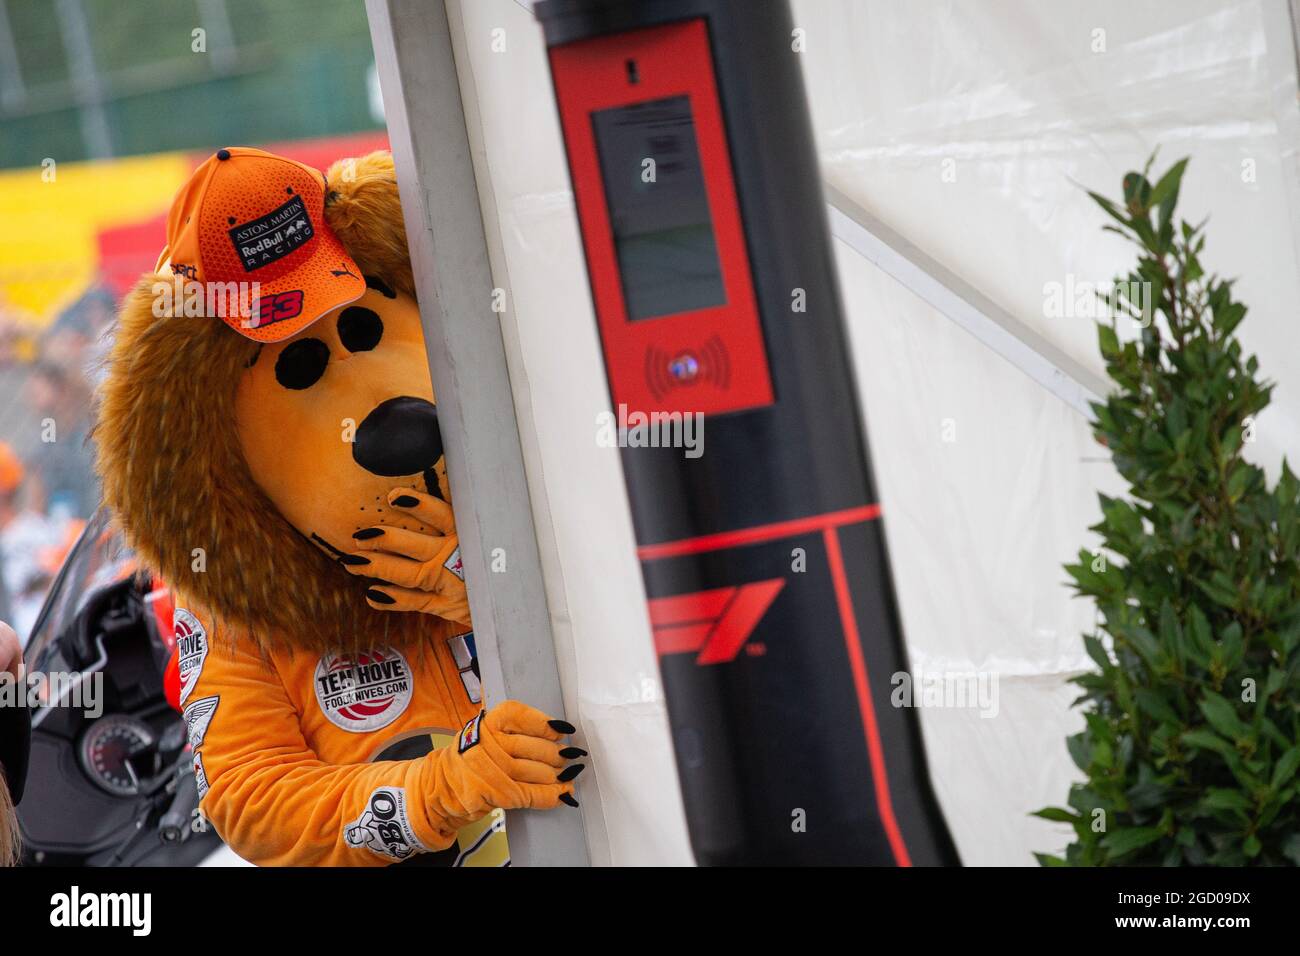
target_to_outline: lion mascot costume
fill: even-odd
[[[231,147],[205,160],[178,195],[168,217],[167,249],[124,301],[99,401],[96,442],[105,498],[137,554],[173,588],[182,703],[203,814],[241,857],[265,865],[506,864],[503,809],[576,806],[572,782],[586,753],[562,740],[576,728],[513,700],[484,711],[434,398],[391,156],[383,152],[337,163],[326,173],[256,149]],[[250,307],[229,309],[231,297],[256,283]]]

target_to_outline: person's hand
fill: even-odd
[[[572,782],[585,768],[585,764],[568,764],[570,758],[586,756],[586,751],[562,744],[561,737],[576,731],[572,725],[517,701],[507,700],[466,723],[455,743],[428,754],[426,796],[428,812],[448,822],[454,828],[481,818],[495,809],[552,809],[562,802],[577,808]]]
[[[12,627],[6,623],[0,622],[0,674],[8,673],[12,675],[15,680],[21,680],[23,667],[22,649],[16,634]]]
[[[369,606],[380,610],[419,611],[464,624],[471,622],[452,508],[447,503],[435,497],[405,487],[389,492],[388,501],[391,508],[408,514],[431,529],[433,533],[379,525],[356,532],[353,537],[356,551],[339,559],[354,575],[380,579],[380,583],[367,588],[366,595]]]

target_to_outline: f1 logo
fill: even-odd
[[[652,599],[648,603],[657,655],[698,652],[695,664],[708,665],[733,661],[784,586],[785,579],[775,578],[746,584]]]

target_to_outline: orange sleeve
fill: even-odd
[[[188,680],[182,652],[182,702],[192,744],[202,812],[230,847],[243,858],[258,865],[326,866],[388,865],[418,853],[448,848],[455,840],[455,827],[464,824],[431,814],[425,796],[435,788],[433,754],[412,760],[336,765],[322,762],[304,740],[297,715],[276,672],[256,653],[223,647],[219,641],[204,650],[204,659],[192,659]]]

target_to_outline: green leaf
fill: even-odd
[[[1253,806],[1240,791],[1222,788],[1212,788],[1206,792],[1201,801],[1202,805],[1211,809],[1215,809],[1249,811]]]
[[[1220,464],[1225,466],[1237,453],[1241,449],[1244,432],[1240,425],[1233,425],[1227,429],[1221,441],[1219,456]]]
[[[1234,668],[1239,664],[1244,653],[1244,645],[1242,628],[1239,621],[1233,621],[1220,633],[1220,644],[1222,645],[1225,664],[1229,668]]]
[[[1164,662],[1160,646],[1155,637],[1150,631],[1143,627],[1116,623],[1110,625],[1112,631],[1117,637],[1127,643],[1141,657],[1148,667],[1154,670],[1159,670]]]
[[[1056,807],[1046,807],[1029,814],[1036,817],[1054,822],[1068,823],[1072,824],[1077,822],[1082,818],[1064,809]]]
[[[1209,730],[1192,730],[1182,733],[1181,738],[1185,744],[1202,749],[1207,749],[1223,755],[1235,754],[1233,747],[1226,741]]]
[[[1136,827],[1119,830],[1111,833],[1102,840],[1102,845],[1116,856],[1121,856],[1129,853],[1160,840],[1164,835],[1161,829],[1154,827]]]
[[[1106,652],[1100,640],[1091,635],[1084,635],[1084,641],[1085,649],[1089,656],[1104,672],[1111,669],[1113,665]]]
[[[1240,599],[1235,588],[1223,572],[1217,570],[1209,581],[1198,577],[1192,577],[1192,582],[1217,604],[1235,610]]]
[[[1244,462],[1238,462],[1233,469],[1229,477],[1227,488],[1230,499],[1235,502],[1241,498],[1255,474],[1255,470],[1248,464]]]
[[[1144,532],[1141,518],[1135,509],[1125,501],[1113,500],[1105,507],[1105,528],[1121,539],[1135,539],[1140,537]]]
[[[1234,707],[1227,699],[1211,691],[1206,691],[1203,699],[1199,704],[1199,709],[1214,729],[1229,739],[1238,740],[1249,734],[1249,728],[1245,726],[1239,718]]]
[[[1170,794],[1170,788],[1159,781],[1150,777],[1147,766],[1142,766],[1140,773],[1141,780],[1126,791],[1131,810],[1146,810],[1158,808],[1167,804]],[[1143,771],[1148,771],[1144,776]]]
[[[1273,774],[1269,785],[1274,792],[1278,791],[1290,781],[1300,767],[1300,746],[1296,746],[1285,752],[1275,765]]]
[[[1145,175],[1134,172],[1128,172],[1122,180],[1124,197],[1127,205],[1131,208],[1149,208],[1151,189],[1150,184]]]
[[[1091,763],[1090,748],[1082,733],[1067,737],[1067,748],[1074,763],[1081,771],[1087,772]]]
[[[1116,330],[1107,324],[1098,323],[1098,337],[1101,354],[1105,357],[1111,357],[1117,355],[1120,350]]]
[[[1162,648],[1166,653],[1179,657],[1185,656],[1182,628],[1178,620],[1171,601],[1167,598],[1162,602],[1159,618],[1159,637]]]
[[[1171,705],[1155,691],[1147,687],[1136,689],[1135,696],[1139,708],[1160,723],[1175,725],[1179,723],[1179,717]]]
[[[1209,621],[1197,605],[1191,604],[1188,610],[1188,624],[1187,633],[1196,646],[1207,654],[1211,652],[1217,645],[1212,636]]]
[[[1185,158],[1175,163],[1160,179],[1152,190],[1148,203],[1152,206],[1158,206],[1166,201],[1171,199],[1176,202],[1182,176],[1190,158]]]
[[[1098,205],[1123,226],[1131,229],[1131,224],[1129,220],[1110,199],[1088,190],[1088,194]]]
[[[1098,769],[1107,770],[1116,767],[1114,749],[1109,740],[1103,739],[1094,741],[1091,751],[1092,762]]]

